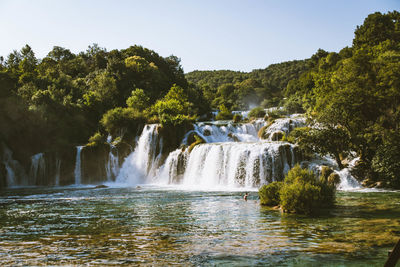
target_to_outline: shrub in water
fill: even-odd
[[[275,206],[279,205],[280,201],[280,196],[279,192],[283,184],[283,182],[273,182],[267,185],[263,185],[259,190],[260,204],[263,205],[271,206]]]
[[[335,184],[327,182],[330,179],[319,179],[319,181],[311,170],[303,169],[298,165],[297,165],[289,171],[279,192],[280,194],[280,203],[283,211],[302,214],[310,214],[322,207],[328,207],[333,205],[335,198]]]

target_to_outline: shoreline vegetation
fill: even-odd
[[[89,144],[92,150],[105,144],[110,134],[126,152],[134,145],[133,141],[147,123],[159,123],[160,131],[165,139],[163,151],[171,151],[179,146],[180,141],[194,121],[212,119],[212,110],[220,110],[217,119],[239,122],[243,119],[231,111],[252,109],[249,117],[265,117],[264,108],[282,106],[285,113],[306,113],[309,127],[298,128],[289,135],[276,136],[279,139],[297,144],[305,156],[315,153],[329,155],[335,159],[339,168],[345,167],[350,155],[355,153],[360,158],[351,174],[365,185],[399,189],[400,185],[400,12],[394,11],[383,14],[377,12],[368,16],[362,25],[356,28],[352,46],[346,47],[338,52],[328,52],[320,49],[308,59],[285,62],[247,73],[231,71],[196,71],[185,74],[177,56],[162,57],[152,50],[136,45],[125,49],[108,51],[94,43],[85,51],[78,54],[72,53],[69,49],[56,46],[42,59],[37,58],[28,44],[19,51],[15,50],[6,58],[0,57],[0,146],[6,145],[12,150],[14,158],[24,166],[29,166],[31,156],[43,151],[59,154],[65,153],[73,160],[74,154],[65,150],[83,144]],[[5,165],[0,163],[0,187],[5,187]],[[279,114],[272,113],[266,119],[271,123]],[[204,141],[195,137],[192,148]]]

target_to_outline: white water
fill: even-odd
[[[60,160],[57,156],[56,159],[56,165],[55,180],[55,185],[58,186],[60,185],[60,176],[61,162],[61,158]]]
[[[8,187],[11,187],[21,185],[27,185],[28,183],[28,178],[25,172],[24,173],[24,169],[18,161],[13,159],[12,155],[13,153],[6,145],[2,144],[0,144],[0,145],[3,149],[3,163],[5,167],[6,171],[6,182]]]
[[[135,185],[141,183],[145,183],[147,177],[151,175],[155,175],[156,168],[157,162],[161,156],[161,152],[156,156],[157,150],[157,145],[160,146],[159,143],[163,141],[158,139],[157,127],[156,123],[151,125],[146,125],[138,141],[135,149],[125,160],[117,177],[116,182],[119,183],[126,183],[131,185]]]
[[[260,119],[255,121],[251,123],[239,124],[236,125],[230,122],[225,125],[210,124],[200,123],[194,125],[194,130],[189,132],[184,138],[183,143],[186,143],[188,137],[193,131],[202,138],[208,143],[223,142],[255,142],[259,141],[258,135],[258,131],[265,125],[265,121]]]
[[[29,176],[30,178],[30,184],[33,185],[37,185],[41,182],[42,182],[45,177],[46,171],[46,167],[45,163],[44,154],[43,153],[39,153],[34,155],[31,157],[31,164]]]
[[[118,175],[119,171],[119,158],[118,151],[115,146],[111,143],[112,139],[112,137],[108,135],[107,140],[108,145],[109,143],[110,149],[108,156],[108,159],[105,166],[107,177],[107,181],[110,182],[114,180]]]
[[[347,191],[357,189],[362,189],[362,187],[360,183],[351,175],[350,171],[355,165],[359,158],[355,158],[349,163],[348,167],[341,170],[337,172],[341,178],[340,185],[339,183],[338,189],[345,191]]]
[[[76,146],[77,150],[75,166],[74,172],[75,180],[75,185],[79,185],[81,184],[82,176],[81,157],[81,153],[83,146]]]
[[[281,133],[287,135],[295,128],[300,127],[302,127],[306,125],[306,121],[305,117],[297,114],[296,114],[288,118],[281,118],[277,119],[270,125],[266,131],[267,136],[268,136],[270,141],[276,141],[278,140],[273,140],[276,135],[277,137],[277,135],[273,133]]]
[[[194,133],[204,139],[207,143],[195,146],[190,153],[187,148],[181,148],[169,153],[164,162],[161,162],[161,153],[160,149],[162,141],[157,132],[157,125],[146,125],[137,143],[136,149],[126,159],[116,180],[117,183],[133,186],[140,184],[174,185],[181,186],[185,188],[213,190],[217,188],[229,190],[235,190],[235,188],[258,188],[260,185],[283,179],[286,174],[299,160],[295,152],[295,145],[289,143],[277,141],[263,141],[258,138],[258,131],[266,124],[264,120],[257,120],[250,123],[240,124],[234,124],[230,122],[200,123],[194,125],[194,130],[188,132],[181,143],[187,145],[189,138],[193,138]],[[341,177],[340,190],[356,189],[360,187],[357,181],[350,175],[350,167],[339,171],[334,161],[328,158],[318,158],[306,164],[309,168],[317,170],[323,165],[327,165],[333,168]],[[300,115],[293,115],[288,118],[277,119],[267,130],[270,135],[278,131],[287,134],[295,128],[305,126],[305,118]]]
[[[227,189],[242,188],[253,188],[277,180],[281,180],[288,171],[296,162],[294,150],[294,145],[284,142],[269,142],[259,140],[257,133],[266,123],[262,120],[258,120],[251,123],[241,124],[234,124],[230,123],[223,125],[207,124],[201,123],[194,125],[194,132],[203,138],[208,143],[196,146],[190,153],[186,150],[178,149],[170,153],[161,167],[160,164],[161,153],[155,154],[162,141],[159,137],[157,131],[157,125],[146,125],[137,143],[136,149],[126,159],[116,180],[117,183],[132,185],[147,183],[193,186],[211,189],[217,187],[222,187]],[[190,131],[184,138],[183,143],[187,141]]]
[[[277,180],[281,180],[283,177],[295,163],[295,159],[292,158],[293,152],[293,145],[282,142],[277,143],[265,142],[260,142],[256,143],[228,143],[204,144],[196,146],[191,153],[185,152],[178,150],[169,155],[163,168],[161,174],[164,180],[174,184],[180,184],[188,186],[198,186],[202,188],[211,188],[224,186],[228,188],[247,187],[245,188],[254,187]],[[164,177],[168,175],[168,179]]]

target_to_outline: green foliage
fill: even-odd
[[[290,212],[302,214],[310,214],[315,212],[322,207],[328,207],[334,205],[335,193],[335,185],[329,183],[323,179],[318,180],[315,176],[313,172],[306,169],[302,169],[299,165],[297,165],[289,171],[280,190],[280,201],[281,207],[284,212]]]
[[[303,60],[297,61],[284,62],[277,64],[273,64],[264,69],[253,70],[252,72],[248,73],[223,70],[219,71],[196,71],[186,74],[186,78],[202,90],[205,97],[212,104],[212,108],[216,108],[223,104],[230,109],[247,109],[251,106],[260,104],[264,107],[270,107],[277,106],[282,99],[282,92],[286,87],[290,80],[297,78],[303,73],[309,70],[309,60]]]
[[[174,85],[166,95],[163,99],[159,100],[155,103],[153,107],[153,111],[157,114],[161,124],[164,125],[178,125],[183,124],[188,121],[192,121],[194,118],[189,115],[191,108],[194,105],[188,101],[188,97],[186,93],[182,87]]]
[[[323,125],[319,125],[314,127],[303,127],[294,129],[289,135],[290,138],[299,145],[300,148],[307,154],[314,153],[318,153],[322,155],[326,155],[328,154],[334,157],[340,169],[344,167],[341,162],[340,154],[348,153],[350,149],[350,139],[347,133],[343,128],[327,126]]]
[[[320,49],[311,59],[309,71],[301,74],[299,78],[290,81],[284,92],[286,97],[285,106],[289,111],[304,109],[308,114],[320,127],[316,127],[301,137],[304,142],[298,140],[300,145],[311,151],[334,156],[340,167],[340,154],[345,154],[351,150],[357,152],[363,164],[358,165],[355,173],[361,180],[365,178],[387,182],[393,180],[390,169],[396,170],[396,162],[385,159],[384,154],[390,154],[389,147],[385,138],[400,129],[400,105],[398,99],[400,99],[400,13],[396,11],[383,14],[377,12],[368,16],[362,25],[357,27],[352,47],[346,47],[338,53],[329,53]],[[391,186],[397,183],[390,182]]]
[[[400,188],[400,135],[397,131],[397,133],[393,133],[385,138],[383,142],[379,147],[372,161],[372,169],[378,174],[379,180],[387,182],[388,185],[393,188]]]
[[[145,109],[149,107],[150,103],[150,99],[145,93],[142,89],[136,89],[131,92],[131,96],[126,100],[126,103],[128,107],[133,108],[139,111],[143,111]]]
[[[249,113],[248,116],[251,118],[263,118],[266,114],[265,110],[261,107],[255,107],[257,108],[253,108]]]
[[[263,185],[259,190],[260,205],[272,206],[276,206],[280,204],[280,191],[283,184],[283,182],[278,182],[276,181],[269,184],[265,185]]]
[[[105,143],[106,141],[106,137],[100,133],[98,132],[97,132],[89,138],[89,144],[87,145],[94,146]]]
[[[225,107],[226,106],[222,104],[219,108],[219,112],[216,117],[216,120],[231,120],[233,117],[232,113]]]
[[[113,136],[119,136],[128,130],[135,133],[137,128],[144,123],[144,119],[141,113],[140,113],[134,109],[130,108],[123,108],[119,107],[110,110],[105,113],[102,118],[101,121],[102,126]]]

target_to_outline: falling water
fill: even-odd
[[[39,153],[34,155],[31,157],[31,164],[30,171],[29,175],[30,179],[29,185],[36,185],[43,184],[45,178],[46,172],[46,166],[45,162],[44,155],[43,153]]]
[[[7,186],[10,187],[15,186],[28,185],[28,178],[24,170],[24,169],[18,161],[13,159],[12,154],[14,153],[5,145],[0,143],[0,147],[3,147],[3,163],[5,167],[6,171],[6,178]]]
[[[287,135],[294,129],[298,127],[302,127],[306,125],[306,119],[302,116],[298,114],[295,114],[288,118],[281,118],[277,119],[270,125],[266,131],[266,136],[268,136],[270,141],[277,141],[279,140],[274,140],[277,135],[275,134],[277,133],[281,133]]]
[[[61,159],[57,157],[56,158],[56,166],[55,179],[55,183],[53,183],[57,186],[61,185],[60,184],[60,175],[61,163]]]
[[[150,174],[154,174],[156,170],[157,163],[161,156],[161,151],[157,155],[157,147],[163,147],[159,143],[163,141],[158,137],[157,127],[156,123],[151,125],[146,125],[137,143],[135,150],[126,158],[118,175],[116,181],[119,183],[126,183],[131,185],[135,185],[139,183],[143,183]]]
[[[229,143],[205,144],[196,146],[191,153],[176,151],[170,154],[160,175],[168,176],[169,183],[188,185],[198,185],[205,188],[211,188],[217,186],[223,186],[231,188],[238,187],[254,187],[277,180],[282,180],[284,176],[289,170],[295,164],[296,160],[293,156],[294,145],[283,142],[274,143],[268,142],[261,142],[257,143]],[[167,180],[164,176],[161,179]]]
[[[108,159],[106,163],[106,167],[107,181],[110,182],[114,180],[118,175],[119,171],[119,162],[118,151],[110,142],[110,150],[108,155]]]
[[[80,185],[81,183],[81,174],[82,170],[81,163],[81,153],[83,146],[76,146],[77,150],[75,166],[74,174],[75,176],[75,185]]]

